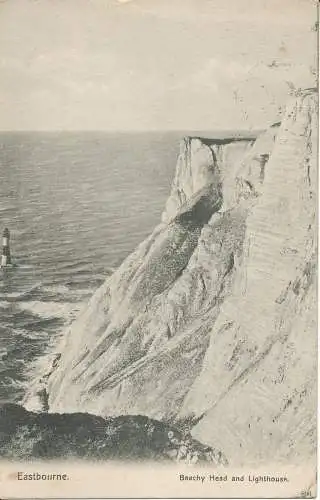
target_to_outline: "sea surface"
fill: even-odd
[[[0,237],[4,228],[9,227],[11,234],[11,249],[14,267],[0,271],[0,401],[20,402],[40,360],[44,360],[81,307],[105,279],[152,230],[158,222],[170,189],[182,133],[113,134],[89,132],[83,133],[8,133],[0,133]]]

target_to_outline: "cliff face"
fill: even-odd
[[[223,448],[228,457],[239,458],[246,463],[289,458],[291,462],[313,454],[316,441],[316,366],[317,355],[316,316],[316,267],[317,107],[315,96],[307,94],[292,102],[288,108],[266,168],[261,195],[248,215],[242,262],[236,273],[232,292],[222,304],[219,316],[211,332],[210,343],[203,364],[203,368],[184,402],[180,415],[204,415],[192,432],[206,442],[224,443]]]
[[[317,106],[315,93],[308,90],[289,104],[283,124],[274,126],[254,140],[246,139],[207,140],[187,137],[182,144],[173,186],[161,222],[152,233],[93,296],[89,304],[66,334],[57,366],[43,379],[49,412],[67,412],[86,411],[101,415],[141,414],[154,418],[189,423],[195,438],[224,450],[229,462],[237,464],[312,455],[315,446],[316,382],[316,287],[315,283]]]

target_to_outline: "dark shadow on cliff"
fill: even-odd
[[[227,462],[220,452],[200,443],[169,425],[144,416],[135,416],[129,415],[109,418],[105,418],[85,413],[63,414],[31,413],[21,406],[13,404],[1,404],[0,409],[0,457],[15,460],[46,459],[129,460],[181,461],[191,463],[213,462],[217,465]]]

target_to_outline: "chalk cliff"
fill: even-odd
[[[103,416],[140,415],[189,427],[196,439],[222,450],[230,463],[236,464],[265,462],[276,457],[278,461],[311,456],[315,451],[316,379],[316,190],[317,100],[315,91],[307,90],[291,100],[281,124],[276,124],[255,138],[223,139],[185,138],[182,142],[172,189],[159,225],[94,295],[87,306],[66,333],[57,365],[41,380],[47,408],[51,412],[88,412]]]

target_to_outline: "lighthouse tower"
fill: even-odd
[[[3,234],[3,242],[1,260],[1,267],[5,267],[11,264],[10,245],[10,234],[9,230],[5,227]]]

